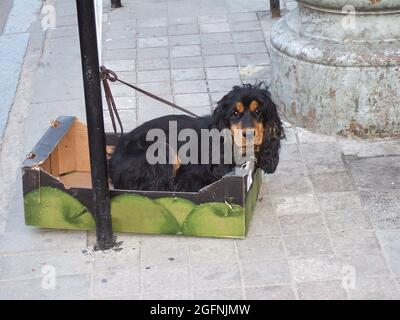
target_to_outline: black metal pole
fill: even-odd
[[[111,0],[111,8],[118,8],[122,7],[121,0]]]
[[[270,6],[272,17],[273,18],[280,17],[281,15],[280,4],[280,0],[270,0]]]
[[[109,194],[107,166],[105,151],[105,138],[100,81],[95,15],[94,0],[76,0],[77,8],[80,43],[85,99],[85,103],[88,133],[91,171],[93,194],[95,205],[95,214],[97,241],[97,249],[104,250],[109,249],[114,246],[110,209],[110,198]]]

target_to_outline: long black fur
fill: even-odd
[[[265,127],[263,143],[256,155],[256,167],[267,173],[272,173],[276,170],[279,160],[280,141],[285,137],[284,130],[275,105],[272,101],[269,91],[260,84],[256,85],[245,84],[241,86],[236,86],[218,102],[217,106],[212,115],[198,118],[194,118],[184,115],[173,115],[161,117],[148,121],[122,137],[114,151],[109,164],[109,169],[111,180],[115,188],[131,190],[195,192],[208,185],[220,179],[224,175],[234,170],[235,164],[189,164],[181,165],[175,176],[172,164],[162,164],[150,165],[146,160],[146,152],[148,147],[155,142],[145,140],[148,130],[157,128],[164,131],[168,140],[169,128],[169,121],[177,121],[178,131],[188,128],[195,130],[199,138],[201,129],[210,129],[215,128],[221,130],[231,127],[232,111],[238,101],[247,104],[256,99],[261,110],[259,117]],[[178,142],[178,150],[181,146],[187,142]],[[198,150],[199,159],[202,151]],[[201,141],[198,146],[201,148]]]

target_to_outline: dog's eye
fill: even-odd
[[[257,107],[254,112],[258,115],[261,113],[261,109],[258,107]]]
[[[238,112],[240,111],[236,110],[233,112],[233,116],[238,117],[240,113]]]

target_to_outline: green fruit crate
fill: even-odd
[[[212,184],[203,188],[198,192],[172,192],[116,190],[110,184],[112,225],[114,231],[123,232],[161,234],[183,234],[187,236],[245,238],[254,211],[263,176],[259,170],[253,173],[249,170],[238,169]],[[95,224],[92,214],[94,206],[92,194],[87,132],[86,126],[74,117],[63,116],[52,122],[50,127],[23,163],[22,173],[24,197],[25,221],[27,225],[46,228],[88,230],[95,230]],[[118,139],[115,134],[107,134],[107,153],[110,154]]]

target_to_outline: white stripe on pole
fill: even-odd
[[[95,6],[96,18],[97,38],[98,48],[99,62],[101,66],[102,64],[102,30],[103,10],[103,0],[94,0]]]

